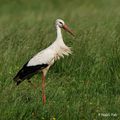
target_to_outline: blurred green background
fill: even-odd
[[[120,102],[120,0],[47,0],[0,0],[0,92],[0,120],[119,120],[120,118],[120,108],[119,110]],[[72,47],[73,54],[58,61],[56,63],[50,70],[47,75],[46,86],[46,90],[47,102],[45,106],[42,105],[41,94],[41,74],[37,75],[30,80],[38,85],[37,89],[35,90],[25,81],[18,87],[15,86],[12,79],[25,62],[29,60],[32,56],[49,45],[54,41],[56,36],[55,25],[55,20],[58,18],[62,18],[74,31],[77,37],[73,38],[68,34],[63,31],[65,44]],[[105,117],[100,113],[112,114]]]

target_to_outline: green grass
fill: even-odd
[[[67,0],[46,0],[42,1],[38,0],[1,0],[0,3],[0,120],[116,120],[120,119],[120,108],[119,110],[120,102],[120,6],[120,0],[72,0],[68,2]],[[47,75],[46,86],[46,90],[47,102],[45,106],[42,105],[41,94],[41,75],[37,75],[30,80],[38,85],[36,92],[27,82],[23,82],[19,87],[15,86],[12,79],[25,62],[38,52],[51,44],[55,40],[56,34],[54,22],[57,18],[61,18],[76,32],[76,38],[72,38],[69,34],[63,32],[64,40],[67,45],[72,47],[73,53],[71,56],[56,62],[56,63],[50,70]],[[114,113],[118,115],[116,117],[112,116],[99,116],[99,113]]]

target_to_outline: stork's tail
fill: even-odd
[[[12,79],[15,81],[16,85],[18,85],[23,81],[18,77],[20,76],[16,76]]]

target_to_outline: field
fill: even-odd
[[[0,3],[0,120],[120,120],[120,1],[118,0],[57,0],[30,0],[1,0]],[[13,78],[18,71],[22,66],[26,62],[35,54],[41,50],[47,47],[55,40],[56,36],[55,21],[58,18],[62,18],[70,27],[75,33],[77,37],[74,38],[64,31],[62,31],[65,43],[72,48],[73,54],[56,62],[52,68],[48,71],[46,82],[46,90],[47,102],[44,107],[42,103],[41,92],[41,76],[39,73],[30,80],[38,86],[36,90],[25,81],[16,88]]]

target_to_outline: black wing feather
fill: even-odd
[[[13,79],[17,84],[18,85],[23,81],[26,79],[30,79],[33,75],[39,73],[37,72],[47,67],[49,65],[47,64],[42,64],[34,66],[27,66],[28,62],[27,62],[17,74]]]

